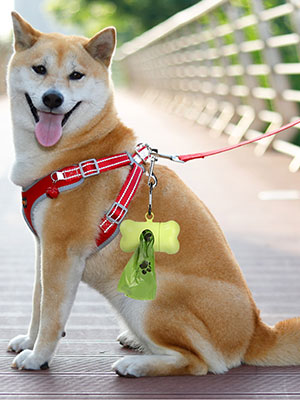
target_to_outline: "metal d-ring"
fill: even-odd
[[[52,172],[50,176],[51,176],[51,179],[54,184],[61,180],[62,180],[66,179],[64,178],[64,174],[63,173],[58,171],[53,171],[55,172]],[[56,174],[56,179],[54,178],[54,174]]]

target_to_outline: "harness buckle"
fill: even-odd
[[[136,154],[132,157],[139,163],[141,162],[144,163],[147,161],[151,154],[151,149],[148,144],[140,143],[136,145],[135,150]]]
[[[80,162],[78,165],[83,178],[86,178],[91,176],[98,175],[100,172],[99,166],[96,159],[94,158],[92,159],[90,159]],[[85,173],[84,168],[84,167],[89,166],[91,165],[88,163],[92,163],[95,170],[96,171],[87,170]]]
[[[115,201],[112,205],[108,212],[106,213],[106,217],[109,222],[119,225],[127,214],[128,210],[126,207],[119,203]],[[113,218],[112,215],[114,214],[118,207],[124,212],[124,215],[120,214],[117,218]],[[121,217],[119,216],[122,215]]]

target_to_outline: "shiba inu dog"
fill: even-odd
[[[180,226],[180,250],[176,255],[156,254],[156,265],[158,292],[154,301],[139,301],[127,297],[117,291],[118,281],[130,256],[120,250],[118,236],[99,251],[95,243],[99,221],[114,201],[131,167],[127,166],[83,179],[80,184],[54,198],[45,195],[35,206],[32,218],[35,231],[37,254],[32,318],[27,335],[20,335],[10,341],[8,349],[18,353],[13,362],[14,368],[35,370],[48,367],[65,327],[79,283],[82,280],[105,296],[128,329],[117,338],[121,344],[142,350],[144,354],[127,356],[117,361],[112,368],[121,376],[203,375],[209,372],[222,373],[243,363],[254,365],[300,365],[300,318],[294,318],[270,327],[262,322],[257,308],[236,261],[216,221],[204,205],[170,169],[163,167],[156,167],[159,185],[156,191],[155,217],[159,221],[176,220]],[[9,87],[16,158],[12,173],[12,181],[23,188],[30,187],[41,178],[67,166],[77,165],[84,160],[97,159],[126,151],[131,155],[135,150],[135,135],[119,121],[115,108],[109,69],[116,42],[115,28],[106,28],[90,39],[59,34],[44,34],[34,29],[16,13],[13,13],[15,51],[9,64]],[[144,174],[140,185],[128,211],[128,218],[138,221],[143,220],[148,202],[147,179]]]

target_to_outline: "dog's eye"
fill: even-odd
[[[77,71],[73,71],[69,76],[69,79],[72,80],[80,80],[84,75],[84,74]]]
[[[44,75],[47,73],[47,69],[42,65],[37,65],[39,66],[32,66],[32,68],[37,74]]]

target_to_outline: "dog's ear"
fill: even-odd
[[[12,12],[13,27],[14,35],[14,46],[16,51],[20,51],[25,50],[33,46],[33,45],[38,39],[41,34],[40,32],[31,27],[31,25],[24,20],[18,13]]]
[[[85,46],[85,48],[89,53],[92,57],[103,62],[108,68],[116,46],[116,29],[113,27],[109,27],[104,29],[91,38]]]

